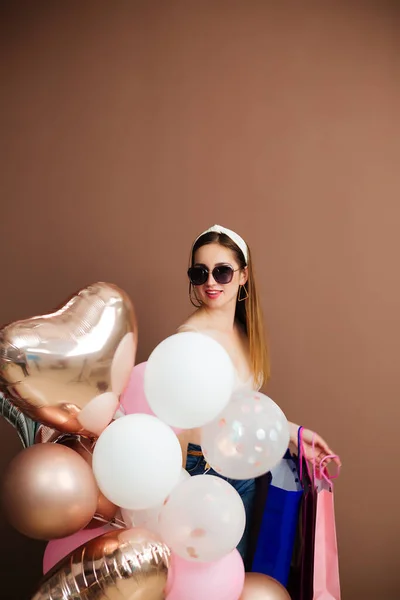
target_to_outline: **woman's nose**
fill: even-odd
[[[210,270],[208,274],[208,277],[206,283],[208,284],[212,284],[217,283],[214,278],[213,275],[212,270]]]

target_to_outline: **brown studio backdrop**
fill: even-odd
[[[400,146],[399,106],[400,20],[395,2],[272,2],[247,0],[240,2],[129,2],[9,3],[2,16],[1,163],[2,167],[1,222],[2,266],[1,323],[51,311],[75,290],[97,280],[109,280],[125,288],[135,302],[140,325],[139,360],[144,360],[159,341],[173,332],[190,311],[185,272],[192,237],[216,221],[237,230],[249,241],[255,260],[272,350],[272,379],[267,390],[291,418],[321,432],[341,455],[345,467],[335,490],[344,600],[393,600],[400,595],[398,552],[399,519],[396,451],[400,417],[398,363],[400,284],[398,269],[400,202],[399,150]],[[42,545],[20,537],[1,519],[1,566],[2,598],[25,598],[39,577]],[[20,448],[13,430],[1,422],[1,469]]]

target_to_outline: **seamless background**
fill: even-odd
[[[397,452],[399,424],[399,348],[400,320],[399,235],[400,67],[399,4],[386,1],[269,2],[260,0],[199,2],[190,1],[5,2],[1,9],[1,218],[1,283],[0,324],[51,311],[76,290],[98,280],[116,282],[132,296],[139,318],[139,360],[145,360],[156,344],[172,333],[190,312],[185,271],[192,239],[214,222],[235,229],[248,241],[254,256],[272,353],[272,378],[265,391],[282,407],[290,419],[319,431],[341,456],[344,466],[335,490],[344,600],[395,600],[400,594]],[[40,575],[43,545],[19,536],[0,518],[2,598],[27,598]],[[0,422],[1,470],[21,447],[14,431],[4,422]]]

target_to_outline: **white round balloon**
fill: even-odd
[[[214,470],[228,478],[242,480],[254,478],[262,475],[271,470],[283,457],[288,447],[290,436],[289,427],[286,417],[278,405],[268,397],[260,392],[254,391],[237,392],[233,395],[230,403],[218,416],[215,420],[205,425],[201,430],[201,444],[204,456],[206,460]]]
[[[234,389],[235,381],[235,373],[233,363],[223,346],[210,337],[197,332],[183,332],[167,338],[156,347],[148,359],[144,379],[144,389],[150,407],[159,418],[174,427],[187,429],[199,427],[214,419],[228,403]]]
[[[177,484],[181,475],[182,467],[182,453],[179,441],[172,429],[154,416],[138,413],[119,418],[110,424],[99,437],[93,452],[93,471],[100,490],[111,502],[123,508],[142,510],[161,504]]]

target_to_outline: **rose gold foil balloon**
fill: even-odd
[[[63,438],[59,439],[58,443],[61,443],[78,453],[87,463],[92,470],[92,456],[95,443],[91,440],[78,435],[68,435]],[[99,523],[109,522],[113,520],[117,512],[118,507],[107,499],[98,488],[98,497],[97,506],[93,521],[87,527],[99,527]]]
[[[51,442],[56,442],[66,436],[73,435],[71,434],[66,434],[61,432],[40,423],[36,429],[35,437],[34,442],[35,444]]]
[[[12,460],[5,472],[2,489],[2,499],[5,512],[12,525],[19,531],[29,537],[46,540],[68,536],[86,526],[94,516],[98,502],[98,488],[91,469],[85,460],[70,448],[57,444],[39,444],[23,450]]]
[[[88,432],[98,436],[111,420],[118,406],[119,397],[128,381],[134,363],[137,344],[137,327],[134,309],[129,297],[115,285],[104,283],[97,283],[82,290],[60,309],[54,313],[13,323],[0,330],[0,388],[4,389],[14,405],[31,418],[63,432],[82,433]]]
[[[43,443],[59,443],[70,448],[78,453],[88,464],[92,470],[92,458],[95,442],[91,439],[85,437],[81,435],[71,434],[65,434],[43,425],[39,425],[36,432],[35,441],[36,444]],[[88,524],[87,528],[95,527],[99,527],[99,523],[108,523],[114,520],[118,507],[109,501],[98,489],[98,501],[96,511],[92,521]]]
[[[239,600],[290,600],[290,597],[287,591],[279,582],[272,578],[263,574],[257,573],[246,573],[245,578],[245,582],[242,594]]]
[[[44,579],[32,600],[121,600],[162,600],[166,597],[164,591],[167,581],[170,553],[167,546],[161,542],[157,536],[144,529],[125,529],[105,534],[90,541],[77,549],[55,566]]]

